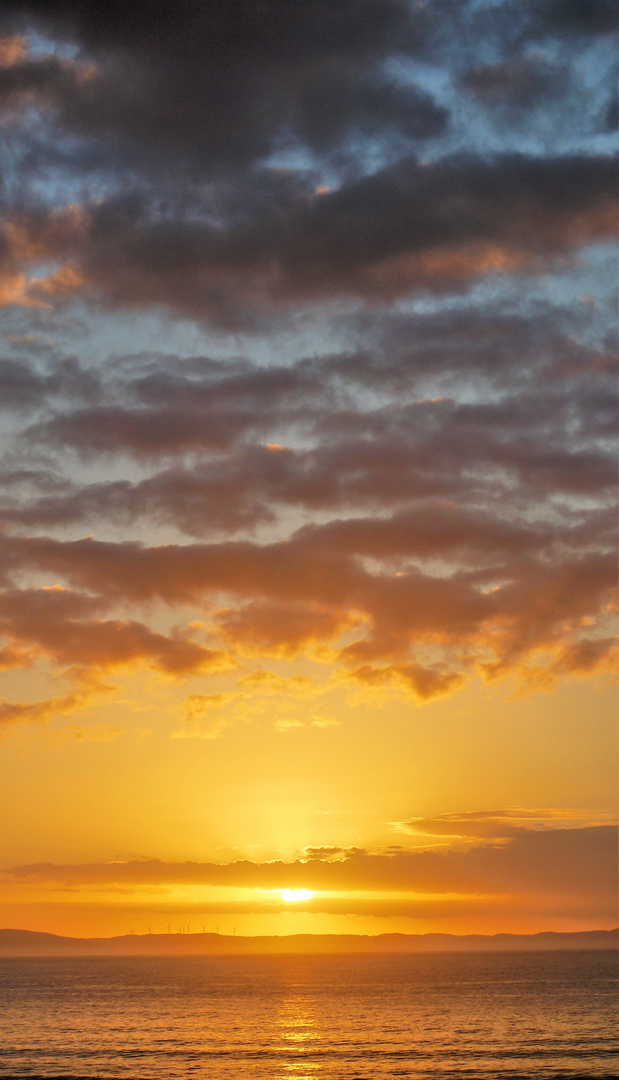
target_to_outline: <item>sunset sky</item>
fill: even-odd
[[[612,0],[3,0],[0,13],[1,214],[0,257],[0,926],[82,935],[209,930],[245,934],[583,930],[616,926],[616,433],[617,8]]]

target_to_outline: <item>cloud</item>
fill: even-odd
[[[153,631],[143,624],[132,620],[117,620],[89,618],[102,605],[99,598],[52,587],[35,590],[5,591],[0,597],[0,633],[18,645],[27,647],[33,655],[43,656],[66,668],[107,669],[140,662],[149,664],[162,673],[179,676],[206,670],[220,670],[229,666],[229,661],[223,652],[206,648],[177,631],[168,636]]]
[[[325,610],[313,605],[271,603],[264,601],[219,611],[214,614],[215,625],[225,638],[248,654],[293,656],[307,649],[310,645],[323,641],[331,641],[342,633],[355,619],[348,613]]]
[[[489,274],[547,270],[585,244],[613,235],[616,198],[614,163],[604,153],[574,152],[568,140],[518,153],[505,133],[489,150],[476,110],[466,119],[457,101],[464,82],[480,102],[509,101],[514,109],[553,95],[565,105],[570,93],[568,52],[575,35],[582,49],[594,49],[599,35],[612,31],[617,19],[605,0],[554,0],[534,5],[506,4],[491,13],[495,59],[470,66],[488,36],[488,11],[470,2],[409,4],[401,0],[310,0],[300,7],[273,0],[256,5],[246,2],[133,5],[130,18],[120,3],[101,17],[92,3],[11,3],[0,14],[7,37],[0,73],[0,99],[19,195],[6,195],[6,303],[59,303],[73,294],[117,307],[158,305],[224,327],[255,327],[297,305],[351,297],[379,302],[423,291],[462,290]],[[62,176],[83,200],[64,208],[35,179],[45,175],[54,186]],[[29,280],[26,272],[36,257],[59,263],[43,277]],[[555,39],[556,62],[530,48],[539,37]],[[455,133],[454,118],[468,129],[465,139]],[[34,29],[40,44],[28,50]]]
[[[28,2],[1,6],[0,111],[12,172],[1,194],[0,289],[10,311],[6,354],[0,361],[0,403],[8,430],[19,410],[20,433],[1,462],[0,617],[6,667],[40,657],[61,670],[144,665],[179,678],[216,672],[244,657],[311,657],[337,669],[344,683],[368,694],[408,693],[421,702],[454,692],[475,672],[488,679],[513,674],[530,690],[550,687],[561,677],[609,672],[615,659],[611,620],[614,599],[616,358],[601,253],[616,226],[616,165],[600,126],[612,92],[605,35],[613,22],[605,2],[481,5],[370,0],[204,4],[108,5]],[[190,331],[179,317],[210,328],[248,332],[243,339],[208,338],[214,355],[183,355]],[[179,349],[154,349],[140,317],[156,313]],[[577,99],[583,104],[568,133],[547,119]],[[120,311],[137,333],[134,356],[121,355]],[[251,692],[285,690],[272,674],[254,678]],[[152,605],[163,605],[178,628],[162,630]],[[184,625],[192,617],[208,627],[206,639]],[[43,590],[48,581],[63,582],[64,594]],[[482,52],[491,17],[493,50]],[[581,92],[595,70],[596,94]]]
[[[4,882],[49,883],[82,888],[109,885],[149,886],[171,884],[237,887],[251,889],[307,888],[312,891],[334,893],[333,903],[341,912],[354,910],[355,899],[344,894],[362,891],[368,893],[364,913],[382,913],[380,894],[401,894],[401,901],[391,913],[416,915],[416,904],[423,903],[423,894],[433,894],[432,904],[457,895],[464,899],[470,896],[474,910],[484,909],[483,897],[492,898],[491,907],[503,898],[529,911],[550,904],[570,914],[587,909],[608,917],[615,911],[616,881],[616,829],[611,826],[538,830],[523,829],[499,844],[481,844],[466,851],[401,851],[390,855],[351,851],[334,853],[332,849],[302,861],[257,863],[245,860],[227,864],[199,863],[168,864],[156,860],[122,863],[72,865],[35,864],[4,869]]]
[[[218,738],[224,730],[233,724],[237,717],[229,712],[228,707],[242,701],[243,695],[235,692],[227,693],[220,692],[211,694],[195,693],[188,696],[184,703],[184,713],[182,725],[173,732],[171,737],[177,739],[211,739]]]
[[[4,726],[27,723],[44,723],[56,717],[86,709],[92,706],[94,696],[107,688],[100,687],[90,687],[84,690],[62,696],[31,702],[13,702],[4,700],[0,701],[0,732]],[[75,733],[84,731],[81,726],[74,728]],[[75,735],[81,738],[83,735]]]
[[[110,742],[124,734],[124,729],[104,724],[87,726],[74,724],[65,724],[53,733],[54,742],[65,742],[71,740],[75,740],[79,742]]]
[[[616,167],[611,157],[571,156],[542,159],[507,153],[491,161],[466,155],[426,165],[411,157],[313,199],[291,179],[287,191],[267,174],[252,181],[262,189],[262,200],[242,215],[224,215],[216,225],[187,216],[180,203],[177,215],[163,219],[145,196],[110,199],[79,210],[80,228],[71,242],[61,230],[55,257],[70,254],[70,268],[62,271],[64,293],[86,288],[115,306],[160,306],[230,327],[240,326],[293,305],[347,296],[382,302],[425,290],[442,292],[466,287],[487,273],[543,270],[570,256],[583,245],[613,237],[616,218]],[[51,225],[40,214],[35,221],[49,248],[53,238]],[[22,262],[31,255],[27,244]]]
[[[464,841],[476,844],[487,840],[508,841],[533,830],[572,828],[579,824],[579,818],[585,820],[590,816],[585,813],[566,809],[529,809],[518,807],[444,814],[433,818],[420,817],[401,822],[394,823],[394,828],[399,831],[427,838],[431,836],[444,839],[445,844]]]
[[[187,48],[199,56],[230,59],[237,57],[268,59],[279,65],[283,59],[319,55],[330,49],[344,54],[389,49],[397,42],[405,48],[408,40],[398,38],[411,16],[406,5],[395,0],[384,4],[375,0],[351,0],[336,9],[317,0],[301,10],[291,10],[282,2],[266,4],[257,12],[252,5],[206,3],[198,9],[193,5],[162,2],[154,13],[148,2],[137,2],[130,13],[120,2],[104,15],[92,0],[71,4],[58,0],[44,4],[37,0],[28,0],[23,4],[6,4],[5,14],[22,19],[33,19],[44,25],[58,27],[63,33],[77,38],[84,46],[126,49],[141,53],[185,55]]]
[[[374,667],[369,664],[364,664],[346,673],[346,679],[355,681],[368,688],[400,687],[423,702],[453,693],[463,683],[465,676],[461,673],[446,670],[439,665],[425,667],[418,663],[412,662],[379,667]]]
[[[24,42],[22,38],[18,36],[0,37],[0,64],[3,66],[8,66],[16,63],[22,60],[26,54],[26,50]]]
[[[297,716],[295,706],[299,701],[323,695],[328,687],[305,676],[282,677],[273,672],[259,669],[237,679],[236,690],[229,692],[199,693],[190,694],[184,701],[182,725],[172,734],[172,738],[211,739],[219,737],[226,729],[239,722],[246,722],[267,712],[274,721],[276,730],[285,731],[304,726],[304,720]],[[321,728],[336,726],[338,722],[324,715],[312,715],[309,725]]]
[[[35,105],[67,111],[83,86],[94,74],[91,67],[52,55],[34,58],[28,56],[19,38],[13,38],[13,46],[9,50],[12,62],[0,64],[0,112],[6,113]]]
[[[567,646],[557,662],[555,670],[558,673],[569,672],[586,673],[594,670],[598,667],[603,667],[607,666],[610,671],[617,671],[618,651],[618,641],[614,638],[589,639],[585,638],[579,641]]]
[[[456,687],[463,671],[421,661],[427,646],[458,648],[452,661],[468,667],[474,655],[489,678],[518,669],[523,660],[547,668],[548,658],[579,642],[591,618],[602,617],[614,601],[615,561],[611,552],[575,549],[553,557],[553,543],[546,552],[517,552],[510,562],[498,561],[496,551],[488,561],[483,545],[479,566],[441,571],[386,559],[384,546],[362,547],[332,541],[330,524],[303,528],[288,539],[263,544],[241,540],[207,544],[148,546],[134,542],[63,541],[42,537],[0,539],[0,562],[8,576],[17,569],[56,575],[69,583],[73,591],[7,591],[1,603],[5,630],[16,644],[34,646],[58,662],[113,664],[142,659],[171,674],[223,667],[230,646],[253,654],[292,655],[321,643],[334,645],[344,630],[359,626],[354,639],[329,656],[359,669],[367,681],[395,679],[422,697]],[[226,650],[205,648],[180,633],[165,637],[132,620],[102,620],[89,617],[103,595],[107,604],[163,602],[173,607],[182,603],[213,612],[213,626],[226,642]],[[592,648],[582,671],[607,662],[606,649]],[[378,661],[394,663],[390,672],[362,667]],[[221,595],[234,599],[234,605],[222,609],[215,605]],[[563,670],[579,670],[564,654]],[[375,565],[365,565],[359,554],[375,556]],[[430,551],[435,557],[441,548],[435,543]]]
[[[607,34],[619,30],[619,20],[615,6],[611,0],[544,0],[534,6],[533,26],[539,29],[539,33],[582,36]]]
[[[174,170],[186,181],[201,176],[244,174],[282,147],[299,149],[349,170],[372,151],[399,155],[424,140],[445,137],[449,132],[449,106],[434,99],[428,83],[416,83],[406,62],[412,59],[456,69],[487,40],[489,19],[497,52],[509,54],[539,39],[553,39],[558,46],[595,39],[617,27],[610,0],[549,0],[534,4],[505,4],[490,14],[474,2],[455,5],[441,0],[415,5],[399,0],[344,0],[335,7],[324,0],[310,0],[300,7],[273,0],[255,6],[248,2],[188,3],[133,4],[130,17],[122,3],[114,3],[103,18],[94,3],[4,3],[1,20],[6,30],[5,65],[6,102],[14,108],[16,96],[32,107],[33,102],[57,125],[56,140],[30,137],[23,168],[63,166],[88,172],[154,179],[168,187]],[[14,33],[34,29],[50,42],[50,54],[28,54]],[[61,58],[51,48],[52,42],[79,56],[80,63]]]
[[[401,0],[347,0],[336,9],[322,0],[312,0],[300,10],[280,2],[263,3],[258,11],[250,3],[160,4],[156,12],[145,4],[135,4],[130,19],[121,3],[102,20],[93,4],[5,6],[3,16],[9,26],[35,25],[62,40],[78,44],[81,53],[97,63],[95,71],[80,84],[70,78],[69,65],[54,58],[36,57],[16,65],[29,70],[20,75],[30,91],[37,89],[40,104],[55,106],[57,122],[76,138],[97,143],[104,164],[159,171],[169,165],[208,171],[246,167],[268,155],[284,137],[318,150],[330,150],[352,135],[380,137],[386,129],[408,139],[433,137],[444,130],[447,112],[419,87],[404,85],[384,68],[390,54],[415,51],[424,35],[424,13],[415,13]]]
[[[284,694],[303,699],[313,697],[323,692],[323,687],[314,680],[306,676],[299,675],[284,677],[268,670],[258,669],[239,679],[239,686],[263,694]]]
[[[539,58],[535,59],[518,57],[492,64],[481,64],[467,72],[463,81],[465,86],[470,90],[488,107],[530,108],[564,92],[567,80],[566,71]]]
[[[59,301],[83,291],[84,280],[77,266],[66,261],[78,248],[84,237],[87,218],[85,211],[79,205],[71,204],[61,207],[43,208],[39,206],[10,207],[5,200],[0,205],[0,307],[17,305],[26,308],[51,309],[53,300]],[[55,268],[39,277],[33,275],[33,266],[48,266],[58,262]],[[4,70],[0,65],[0,85]]]

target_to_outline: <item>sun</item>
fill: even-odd
[[[305,889],[281,889],[280,893],[282,900],[286,902],[295,902],[312,899],[314,893]]]

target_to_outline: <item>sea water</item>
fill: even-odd
[[[138,1080],[385,1080],[391,1078],[616,1078],[618,1041],[615,1020],[617,977],[616,955],[608,952],[557,952],[328,956],[183,957],[0,959],[0,1077],[91,1078]]]

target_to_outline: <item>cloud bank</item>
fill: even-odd
[[[7,141],[7,173],[1,197],[0,295],[8,321],[0,380],[6,435],[0,471],[0,622],[6,666],[40,662],[83,679],[108,669],[145,666],[171,678],[233,670],[250,658],[318,658],[351,687],[410,694],[421,702],[457,691],[472,676],[515,675],[525,687],[552,687],[562,677],[608,671],[617,660],[610,617],[615,601],[615,344],[605,259],[616,229],[617,176],[607,121],[612,112],[614,10],[607,3],[504,4],[351,0],[341,4],[221,3],[140,4],[40,3],[4,3],[0,21],[0,118]],[[119,349],[85,344],[101,324],[112,339],[124,320],[157,318],[169,328],[191,326],[212,349]],[[570,131],[548,120],[570,114]]]

